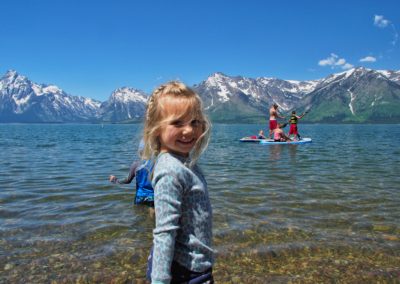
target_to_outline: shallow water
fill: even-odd
[[[260,145],[237,142],[239,138],[257,133],[261,125],[219,125],[214,125],[210,146],[200,161],[208,182],[214,214],[214,231],[217,260],[214,270],[217,283],[255,283],[376,282],[400,282],[400,176],[399,125],[299,125],[302,136],[313,138],[313,143],[302,145]],[[141,125],[78,125],[0,124],[0,283],[40,283],[53,281],[57,283],[124,283],[128,282],[143,283],[153,221],[145,207],[133,206],[133,184],[119,187],[108,182],[108,175],[126,176],[131,161],[137,157],[136,153]]]

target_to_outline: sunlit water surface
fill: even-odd
[[[218,258],[213,272],[218,283],[278,283],[353,282],[400,281],[400,167],[400,125],[300,125],[302,136],[314,138],[312,144],[298,145],[260,145],[237,142],[240,137],[256,134],[263,125],[226,125],[216,124],[213,128],[210,146],[199,162],[207,178],[214,214],[214,243]],[[147,255],[151,245],[153,221],[146,207],[133,205],[134,185],[116,186],[108,182],[108,175],[126,176],[131,162],[138,157],[136,151],[140,139],[141,125],[80,125],[2,124],[0,128],[0,283],[71,283],[143,283]]]

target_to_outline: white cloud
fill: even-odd
[[[372,56],[367,56],[365,57],[360,59],[359,61],[362,62],[376,62],[376,58]]]
[[[383,28],[387,27],[389,25],[390,21],[384,18],[384,16],[380,15],[375,15],[374,18],[374,25],[378,27]]]
[[[320,60],[318,64],[321,66],[327,66],[334,65],[338,57],[336,54],[332,53],[331,53],[330,57],[329,57],[325,59]]]
[[[339,56],[333,53],[331,53],[330,56],[324,59],[321,59],[318,63],[318,65],[323,66],[331,66],[332,70],[333,69],[336,67],[340,67],[343,69],[349,69],[353,67],[353,65],[349,63],[346,63],[346,60],[343,58],[339,58]]]
[[[327,58],[327,59],[320,60],[318,64],[321,66],[333,65],[333,62],[331,58]]]
[[[347,63],[342,66],[340,67],[345,70],[350,69],[354,67],[355,66],[349,63]]]
[[[338,60],[335,62],[335,65],[339,65],[337,66],[344,65],[346,62],[346,60],[342,58]]]

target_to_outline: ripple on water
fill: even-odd
[[[400,249],[399,208],[400,159],[399,150],[383,140],[385,136],[400,137],[399,126],[301,125],[303,135],[313,137],[311,145],[277,145],[272,147],[239,143],[236,139],[259,131],[263,125],[215,125],[210,146],[199,162],[207,179],[214,212],[214,229],[217,258],[215,276],[217,283],[324,283],[334,281],[345,283],[386,283],[399,278]],[[140,125],[0,125],[0,144],[3,148],[0,154],[0,257],[1,281],[12,283],[48,283],[52,281],[72,283],[108,283],[143,282],[148,252],[152,242],[151,234],[154,223],[146,208],[133,206],[134,184],[123,186],[108,183],[109,174],[126,177],[131,162],[136,158]],[[364,137],[377,136],[375,145]]]

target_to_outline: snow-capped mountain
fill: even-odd
[[[359,67],[341,73],[333,74],[321,80],[314,90],[306,96],[298,106],[298,108],[305,109],[313,109],[307,117],[308,121],[340,122],[400,122],[400,87],[398,78],[398,72],[385,72]]]
[[[144,116],[148,96],[142,91],[127,87],[123,87],[115,90],[107,101],[102,103],[100,107],[99,116],[102,121],[109,121],[113,122],[126,121],[139,120]]]
[[[56,86],[52,85],[38,84],[31,81],[26,77],[19,74],[15,71],[11,70],[6,73],[0,80],[0,122],[92,122],[103,121],[116,122],[128,120],[137,120],[142,118],[144,113],[147,99],[147,95],[141,91],[126,87],[117,89],[112,93],[108,101],[102,102],[79,96],[73,96],[68,94]]]
[[[215,73],[198,85],[193,86],[200,95],[212,119],[220,121],[260,121],[261,117],[265,119],[272,103],[278,103],[281,112],[288,115],[290,111],[296,109],[300,111],[312,109],[312,112],[303,119],[304,121],[317,122],[329,121],[336,122],[400,122],[400,71],[375,70],[358,67],[317,80],[309,81],[298,81],[264,77],[254,79],[237,76],[232,78],[221,73]]]
[[[249,117],[256,120],[260,117],[264,117],[266,114],[270,105],[275,101],[284,112],[295,107],[305,95],[313,91],[317,85],[319,81],[287,81],[275,78],[271,78],[263,77],[255,79],[238,76],[234,77],[227,76],[222,73],[215,73],[199,84],[194,86],[195,91],[202,97],[205,108],[210,114],[211,118],[227,120],[243,120],[248,121]]]
[[[75,122],[90,121],[96,114],[100,106],[100,102],[92,99],[78,96],[73,96],[69,95],[56,86],[52,85],[37,84],[32,82],[24,76],[20,75],[15,71],[8,71],[0,80],[0,122]]]
[[[400,122],[400,71],[375,70],[358,67],[340,73],[332,74],[319,80],[307,81],[284,80],[276,78],[262,77],[256,79],[239,76],[229,76],[222,73],[215,73],[192,88],[201,96],[206,110],[214,122],[257,122],[266,121],[269,107],[274,103],[278,103],[281,112],[288,114],[291,110],[296,109],[299,113],[307,108],[312,110],[302,121],[315,122]],[[122,122],[141,121],[144,115],[148,95],[137,89],[126,87],[116,89],[111,95],[108,100],[102,103],[88,98],[69,95],[55,85],[36,84],[14,71],[9,71],[0,80],[0,122]]]

